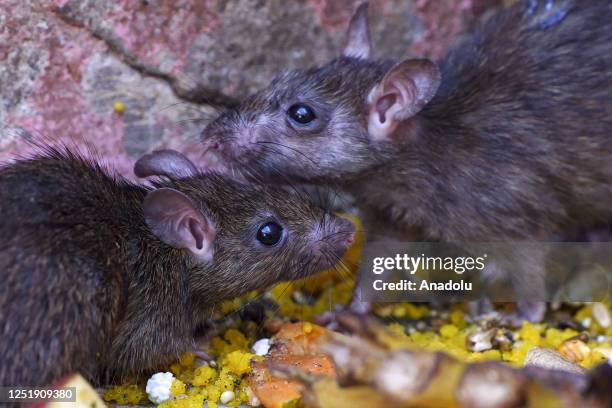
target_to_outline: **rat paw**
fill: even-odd
[[[489,298],[483,298],[468,302],[468,310],[469,314],[473,319],[477,319],[497,314],[494,308],[493,304]]]
[[[547,306],[546,302],[540,301],[519,301],[516,306],[516,310],[502,317],[501,321],[503,325],[511,327],[520,327],[526,321],[534,323],[539,323],[543,321],[547,310]]]
[[[350,303],[344,306],[336,305],[333,310],[321,313],[321,314],[315,317],[315,323],[331,330],[338,330],[342,324],[338,321],[344,316],[349,315],[360,317],[365,317],[371,310],[371,302],[362,302],[359,296],[353,296],[353,297]]]

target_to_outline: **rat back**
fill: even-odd
[[[607,203],[612,199],[612,39],[612,7],[608,1],[597,0],[590,2],[568,1],[526,2],[526,7],[515,7],[490,21],[468,41],[453,50],[442,66],[443,81],[436,97],[422,113],[424,147],[432,152],[424,156],[444,168],[436,184],[441,191],[437,199],[449,198],[448,202],[475,206],[470,214],[476,224],[509,225],[509,235],[522,236],[562,228],[567,224],[588,225],[592,223],[609,221],[612,213]],[[522,219],[514,225],[507,220],[515,217]]]
[[[612,80],[612,7],[608,0],[524,0],[504,10],[455,47],[439,65],[426,59],[408,58],[398,62],[372,58],[366,4],[360,5],[349,23],[347,45],[342,56],[321,67],[291,71],[280,75],[265,89],[253,95],[209,124],[202,134],[207,166],[220,161],[227,169],[275,182],[284,180],[338,186],[352,194],[363,213],[370,239],[392,235],[410,241],[413,234],[423,240],[462,242],[537,241],[554,239],[576,229],[609,224],[612,216]],[[545,293],[539,259],[541,254],[522,258],[524,264],[502,269],[513,277],[513,286],[528,299],[531,293]]]
[[[47,384],[60,376],[72,371],[78,371],[90,378],[96,378],[96,369],[109,344],[113,320],[121,308],[122,277],[127,273],[119,260],[126,258],[121,249],[122,230],[118,230],[120,215],[116,210],[132,198],[135,202],[144,195],[135,188],[118,184],[99,168],[72,154],[52,151],[42,157],[20,162],[0,170],[0,212],[3,216],[0,220],[0,278],[3,283],[0,287],[0,353],[2,360],[0,367],[0,383],[6,385],[34,386]],[[125,209],[124,217],[135,216]]]
[[[387,164],[364,173],[351,184],[351,190],[364,205],[401,228],[417,225],[431,238],[484,240],[501,239],[541,239],[575,225],[584,226],[609,222],[612,212],[608,204],[612,197],[612,28],[612,8],[607,1],[578,2],[580,1],[526,1],[498,14],[471,36],[453,48],[441,65],[441,84],[434,98],[413,118],[407,120],[396,137],[400,140],[382,153],[388,156]]]
[[[207,126],[202,136],[207,156],[216,156],[226,167],[273,182],[294,181],[341,187],[354,195],[367,217],[385,225],[378,230],[419,228],[427,239],[467,240],[516,239],[541,239],[569,228],[609,221],[612,213],[608,203],[612,197],[612,32],[612,8],[609,1],[525,0],[499,13],[450,51],[440,65],[426,60],[407,59],[397,63],[370,58],[367,43],[360,55],[347,54],[319,68],[289,71]],[[357,31],[366,27],[364,7],[360,7],[353,19]],[[389,120],[377,126],[378,116]]]

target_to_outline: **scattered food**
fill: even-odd
[[[447,403],[478,407],[494,401],[512,404],[515,398],[524,398],[525,387],[530,389],[529,402],[544,398],[553,383],[561,384],[561,391],[553,391],[554,398],[581,398],[577,391],[587,381],[585,372],[612,358],[612,328],[606,318],[610,313],[611,304],[560,304],[549,312],[549,320],[540,324],[526,322],[519,328],[503,327],[495,314],[483,319],[471,319],[464,304],[453,304],[438,308],[422,303],[394,303],[374,304],[369,318],[338,318],[339,330],[353,334],[349,337],[314,324],[315,318],[324,312],[337,311],[350,300],[355,282],[343,272],[329,271],[301,281],[279,284],[263,294],[254,292],[223,304],[215,317],[218,333],[203,344],[201,350],[184,355],[168,368],[177,382],[170,385],[172,395],[158,405],[163,408],[201,408],[205,401],[210,408],[216,408],[219,403],[229,406],[263,406],[267,408],[289,408],[300,404],[354,408],[379,406],[396,407],[412,406],[417,402],[423,407],[443,406]],[[105,391],[104,399],[122,404],[137,404],[147,400],[143,386],[131,384],[111,387]],[[361,254],[358,244],[349,250],[344,262],[353,273]],[[245,305],[255,306],[260,302],[262,307],[248,307],[258,313],[245,313]]]
[[[220,402],[224,404],[226,404],[230,402],[235,399],[235,394],[234,392],[230,390],[227,390],[223,392],[220,397]]]
[[[171,372],[155,373],[147,382],[146,390],[149,400],[155,404],[160,404],[160,403],[170,399],[172,395],[171,388],[175,379],[174,375]]]
[[[497,329],[493,328],[485,331],[476,331],[469,334],[466,338],[466,345],[469,351],[480,352],[493,348],[492,341],[496,333]]]
[[[115,101],[113,104],[113,109],[116,113],[121,114],[123,114],[125,110],[125,105],[123,102],[119,101]]]
[[[573,363],[578,363],[584,360],[590,354],[591,350],[585,342],[578,338],[573,338],[563,342],[558,350],[561,355],[569,361]]]
[[[527,354],[525,360],[525,366],[535,366],[548,369],[565,371],[577,373],[583,373],[584,369],[570,361],[554,350],[547,348],[533,347]]]
[[[266,338],[262,338],[254,343],[251,349],[255,355],[261,356],[265,356],[268,352],[270,348],[270,339]]]
[[[594,303],[592,307],[592,312],[593,316],[596,321],[602,328],[606,329],[610,326],[611,320],[610,313],[607,307],[602,303]]]

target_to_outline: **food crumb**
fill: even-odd
[[[235,398],[235,394],[233,391],[229,391],[229,390],[223,392],[220,397],[220,402],[223,402],[221,403],[226,404],[233,400]]]
[[[116,113],[121,114],[123,114],[125,110],[125,105],[123,102],[119,101],[115,101],[113,104],[113,109]]]
[[[171,390],[173,383],[175,379],[173,374],[170,372],[161,372],[153,375],[151,377],[147,382],[146,389],[147,394],[150,401],[156,404],[158,404],[171,398],[172,393]]]
[[[492,321],[475,320],[471,317],[465,304],[455,304],[443,310],[426,304],[405,302],[373,304],[373,314],[383,321],[392,335],[387,339],[394,348],[408,348],[431,351],[442,351],[464,362],[500,360],[516,367],[523,366],[528,352],[536,347],[556,352],[560,348],[567,353],[573,353],[578,366],[588,368],[612,358],[612,328],[607,319],[612,310],[610,303],[606,302],[596,307],[586,304],[568,308],[564,311],[576,325],[569,326],[554,319],[538,324],[526,322],[519,328],[505,328]],[[221,403],[230,407],[247,406],[259,406],[261,402],[249,387],[249,376],[252,372],[251,363],[262,359],[270,350],[270,339],[266,337],[277,332],[278,328],[289,321],[299,321],[298,330],[310,339],[317,332],[312,322],[316,316],[335,307],[349,302],[354,288],[354,281],[340,275],[334,270],[299,281],[278,284],[263,294],[266,301],[274,304],[273,308],[266,307],[263,322],[232,318],[227,326],[203,346],[202,351],[215,359],[205,362],[193,353],[185,353],[167,368],[174,377],[168,386],[170,396],[158,405],[163,408],[201,408],[206,401],[209,408],[217,408]],[[103,396],[106,401],[115,401],[121,405],[142,403],[148,398],[142,387],[134,385],[122,385],[108,388]],[[261,298],[261,293],[251,292],[243,297],[225,302],[221,313],[214,318],[220,320],[242,308],[245,303]],[[487,347],[469,348],[474,333],[483,334],[488,331]],[[581,339],[583,344],[570,341],[577,335],[589,335]],[[304,299],[297,299],[289,294],[299,290]],[[353,248],[351,257],[359,258],[359,248]],[[270,322],[275,322],[277,329],[271,329]]]
[[[120,405],[138,404],[146,400],[147,396],[145,392],[137,385],[119,385],[110,387],[104,392],[103,399],[107,402],[111,402],[113,401]]]
[[[258,340],[253,344],[253,345],[251,349],[255,355],[262,356],[266,355],[268,352],[270,348],[270,339],[268,338],[263,338]]]

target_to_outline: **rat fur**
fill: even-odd
[[[277,183],[285,180],[334,186],[352,194],[366,219],[366,231],[404,236],[416,230],[424,241],[475,242],[547,241],[563,235],[565,231],[608,223],[612,218],[612,50],[612,5],[607,0],[531,0],[521,1],[497,14],[457,45],[438,63],[425,59],[386,60],[372,57],[367,20],[367,4],[360,6],[350,22],[345,54],[323,66],[284,72],[236,108],[228,110],[205,128],[202,138],[207,156],[217,156],[229,169]],[[491,267],[490,276],[507,276],[526,298],[546,298],[541,255],[537,251],[523,258],[523,265],[507,265],[503,274]]]
[[[278,281],[300,278],[334,265],[352,240],[353,226],[348,221],[334,217],[299,197],[269,186],[244,185],[215,174],[189,174],[189,167],[176,172],[190,177],[154,182],[154,188],[137,185],[110,174],[98,164],[66,149],[48,149],[38,156],[9,165],[0,170],[0,234],[3,238],[0,250],[0,385],[37,386],[48,384],[73,371],[78,371],[95,384],[113,383],[147,374],[164,367],[184,352],[195,349],[194,332],[219,302]],[[264,247],[256,238],[261,225],[271,221],[281,224],[284,236],[275,246]],[[169,161],[166,153],[161,168]]]

